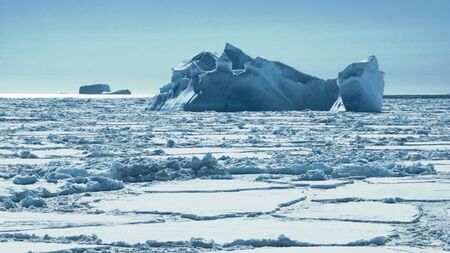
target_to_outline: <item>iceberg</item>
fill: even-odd
[[[384,72],[379,70],[378,62],[376,56],[370,56],[369,58],[357,63],[354,63],[350,65],[343,71],[339,73],[338,77],[339,93],[346,110],[348,111],[361,112],[382,112],[384,85]]]
[[[171,82],[161,88],[159,94],[153,97],[148,108],[150,110],[216,111],[222,112],[245,111],[267,111],[302,110],[306,109],[328,111],[332,106],[338,97],[339,93],[336,79],[324,80],[301,72],[280,62],[267,60],[261,57],[252,58],[236,47],[227,43],[223,52],[220,56],[210,52],[202,52],[173,69]]]
[[[94,85],[89,85],[81,86],[79,89],[79,94],[101,94],[104,92],[111,92],[110,86],[106,84],[92,84]]]
[[[102,94],[113,95],[131,95],[131,91],[127,89],[123,89],[125,90],[119,90],[111,92],[105,92]]]
[[[130,95],[131,91],[127,89],[112,91],[111,90],[110,86],[107,84],[91,84],[93,85],[89,85],[81,86],[79,89],[79,94],[86,94],[95,95],[99,94],[110,95]]]

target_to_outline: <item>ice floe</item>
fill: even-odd
[[[109,200],[103,200],[91,205],[98,209],[107,211],[118,210],[122,212],[153,213],[170,213],[182,215],[194,219],[213,219],[217,217],[230,217],[242,215],[247,215],[271,212],[282,206],[303,200],[305,195],[302,190],[292,189],[275,189],[271,190],[256,190],[225,192],[216,192],[188,193],[184,192],[176,193],[151,193],[132,196]]]
[[[206,240],[213,240],[217,243],[230,246],[241,245],[252,245],[277,246],[278,239],[287,238],[295,243],[309,245],[351,245],[355,244],[368,245],[372,239],[379,240],[383,245],[392,230],[392,226],[384,224],[372,224],[335,221],[285,221],[277,219],[249,218],[232,218],[223,220],[171,222],[149,224],[123,225],[108,227],[99,226],[95,227],[59,229],[32,230],[28,232],[41,236],[48,235],[52,237],[65,236],[72,236],[82,234],[95,234],[105,243],[124,241],[131,243],[144,243],[150,239],[158,242],[179,241],[188,241],[192,238],[202,238]]]

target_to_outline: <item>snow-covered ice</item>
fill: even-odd
[[[337,252],[356,253],[364,252],[367,253],[393,253],[397,252],[410,253],[431,253],[444,252],[444,251],[432,249],[425,249],[406,247],[336,247],[325,246],[321,247],[282,247],[284,248],[276,247],[265,247],[253,249],[248,249],[232,251],[235,253],[333,253]],[[229,252],[227,251],[222,251],[222,253]]]
[[[448,99],[409,98],[405,99],[384,98],[382,114],[335,111],[233,112],[146,111],[150,99],[138,97],[102,97],[16,98],[0,98],[0,251],[11,252],[61,250],[86,247],[92,252],[381,252],[438,252],[450,248],[450,150],[449,127],[450,109]],[[219,66],[211,67],[213,55],[203,53],[195,64],[222,74],[244,68],[248,58],[232,49],[226,57],[219,57]]]
[[[153,193],[160,192],[168,192],[166,193],[175,192],[194,192],[230,192],[250,190],[265,190],[276,189],[291,188],[290,186],[283,184],[268,183],[259,181],[253,181],[242,179],[237,179],[231,180],[218,180],[202,179],[198,179],[183,181],[175,181],[154,183],[147,186],[141,186],[140,190]]]
[[[338,188],[317,192],[314,197],[314,200],[321,200],[319,201],[329,200],[333,201],[337,199],[360,199],[373,200],[388,201],[392,199],[397,199],[399,202],[404,201],[450,201],[450,181],[441,181],[439,180],[435,182],[423,182],[419,181],[390,183],[376,183],[356,182],[353,184],[349,184]]]
[[[80,252],[84,252],[88,250],[96,250],[94,249],[100,250],[105,247],[100,246],[90,245],[71,243],[57,243],[37,242],[15,241],[10,242],[0,242],[0,248],[4,252],[12,253],[35,252],[70,252],[78,250]]]
[[[94,233],[107,244],[124,240],[131,243],[143,243],[150,238],[158,242],[177,241],[188,241],[192,238],[202,238],[206,240],[210,240],[223,245],[231,244],[240,245],[257,245],[264,240],[274,240],[265,246],[275,245],[280,236],[288,238],[298,244],[327,245],[339,244],[340,245],[364,243],[375,238],[388,237],[393,227],[386,224],[375,224],[353,223],[337,221],[295,221],[259,218],[232,218],[223,220],[194,221],[172,222],[132,225],[122,225],[110,227],[100,227],[57,229],[33,230],[29,231],[39,236],[48,235],[52,237],[67,236],[90,233]]]
[[[285,209],[277,213],[278,215],[295,219],[307,219],[330,220],[361,221],[387,223],[400,223],[413,222],[417,218],[419,213],[416,207],[410,204],[391,204],[379,202],[359,202],[337,203],[319,203],[313,202],[308,203],[300,202]]]
[[[122,197],[116,200],[102,200],[92,205],[96,208],[107,211],[118,210],[122,212],[163,213],[179,213],[186,217],[192,216],[196,219],[209,218],[220,216],[231,216],[247,214],[254,214],[271,212],[284,205],[291,202],[301,201],[304,196],[301,190],[295,189],[274,189],[272,190],[257,190],[226,192],[208,192],[198,193],[194,192],[184,193],[161,193],[143,194],[136,196],[131,196],[126,198]]]

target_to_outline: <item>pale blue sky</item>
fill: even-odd
[[[44,93],[77,92],[78,86],[93,83],[108,83],[115,89],[128,88],[137,93],[154,93],[171,79],[171,67],[201,51],[221,51],[227,41],[236,45],[252,56],[261,56],[268,59],[281,61],[307,73],[323,78],[333,78],[350,63],[375,53],[379,59],[381,68],[386,72],[386,94],[439,93],[450,93],[449,71],[450,47],[450,0],[383,0],[373,1],[351,0],[312,0],[308,1],[292,0],[225,0],[169,0],[165,1],[135,0],[0,0],[0,93]]]

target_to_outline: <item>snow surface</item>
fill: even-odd
[[[295,189],[275,189],[271,190],[257,190],[229,192],[179,193],[175,194],[169,193],[162,193],[142,194],[137,196],[123,197],[117,200],[106,200],[93,204],[95,208],[106,211],[118,210],[122,212],[161,213],[180,213],[187,217],[192,216],[197,219],[219,216],[227,216],[234,215],[270,212],[287,203],[298,201],[302,199],[303,195],[301,190]]]
[[[396,252],[411,253],[426,253],[445,252],[445,251],[430,249],[425,249],[406,247],[330,247],[325,246],[323,247],[287,247],[289,248],[265,247],[253,249],[237,250],[232,252],[237,253],[304,253],[333,253],[337,252],[356,253],[364,252],[367,253],[392,253]],[[223,251],[224,253],[229,251]]]
[[[159,222],[158,218],[151,215],[118,215],[96,214],[59,213],[54,212],[50,213],[36,212],[25,211],[23,212],[0,212],[0,232],[8,232],[21,231],[33,229],[40,229],[72,227],[89,226],[107,226],[141,222]]]
[[[142,98],[92,97],[22,98],[0,98],[0,251],[13,251],[65,249],[82,246],[96,252],[230,252],[242,250],[268,252],[310,251],[315,252],[435,252],[450,248],[450,217],[449,131],[450,105],[447,99],[385,99],[382,113],[343,113],[324,111],[246,112],[225,113],[174,111],[145,111],[149,99]],[[243,66],[248,59],[242,54],[231,54],[231,68]],[[214,70],[210,55],[205,54],[200,67]],[[223,57],[218,71],[230,70],[230,62]]]
[[[41,236],[48,235],[52,237],[65,236],[70,236],[89,233],[94,233],[106,243],[111,243],[121,241],[126,241],[132,243],[143,243],[150,238],[159,242],[176,241],[189,241],[192,237],[210,240],[223,245],[229,243],[241,244],[252,243],[258,244],[258,241],[266,239],[277,240],[281,234],[300,243],[317,245],[338,244],[344,245],[363,240],[369,241],[377,237],[388,236],[393,227],[386,224],[375,224],[353,223],[337,221],[286,221],[275,219],[253,218],[231,218],[223,220],[195,221],[155,223],[151,224],[123,225],[108,227],[99,227],[58,229],[32,230],[29,232]],[[240,242],[235,240],[243,240],[249,242]]]
[[[392,200],[400,202],[405,201],[450,201],[450,181],[424,182],[415,182],[405,183],[393,183],[389,184],[381,183],[377,183],[355,182],[354,184],[350,184],[337,188],[319,192],[315,195],[314,200],[318,200],[323,201],[328,199],[333,201],[337,199],[347,200],[352,199],[357,199],[376,200],[387,201]],[[397,200],[394,198],[400,198]]]
[[[357,221],[365,221],[393,223],[402,223],[413,222],[418,216],[418,211],[416,207],[410,204],[391,204],[379,202],[359,202],[337,203],[328,203],[324,204],[320,203],[306,203],[300,202],[276,213],[277,215],[297,219],[309,219],[332,220]]]
[[[0,242],[0,249],[2,249],[2,252],[12,253],[35,252],[71,252],[71,250],[78,250],[79,252],[83,252],[89,249],[93,250],[96,249],[100,249],[104,247],[99,246],[78,244],[74,243],[54,243],[36,242],[32,242],[14,241],[12,242]]]
[[[253,190],[258,190],[290,188],[291,187],[284,184],[278,184],[254,181],[244,180],[246,179],[223,180],[197,179],[192,180],[184,181],[157,182],[147,186],[141,186],[140,189],[145,192],[157,193],[158,192],[168,192],[166,193],[175,192],[193,192],[223,192]]]

